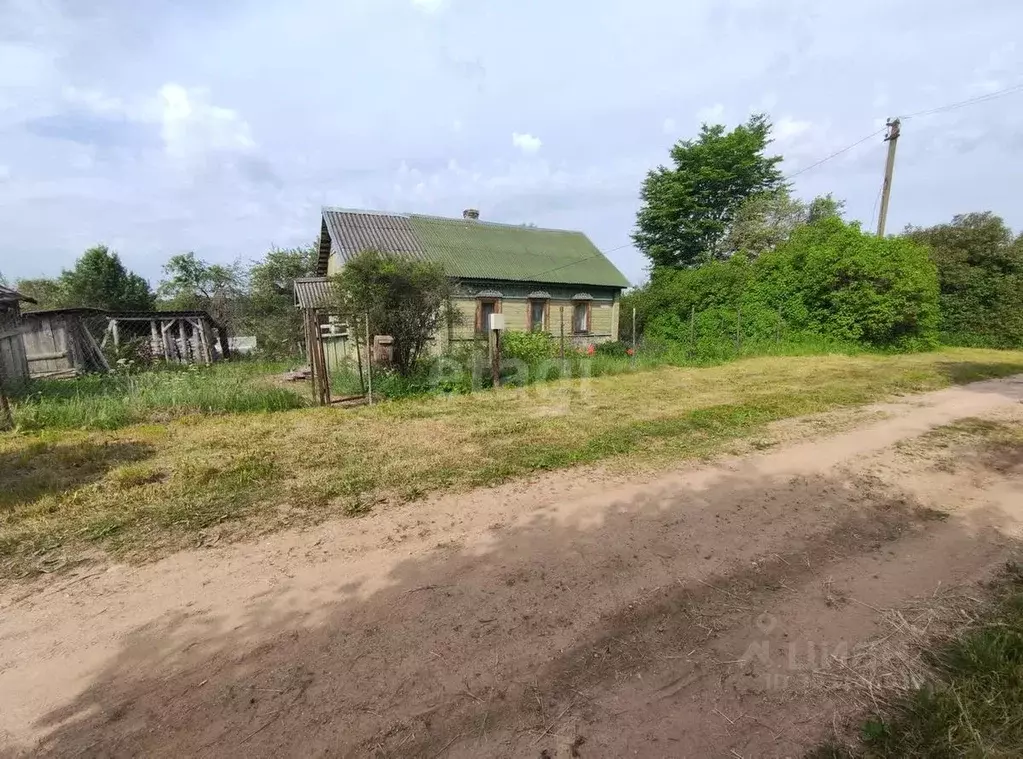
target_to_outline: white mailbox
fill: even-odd
[[[494,313],[489,315],[489,327],[490,331],[501,331],[505,330],[505,316],[501,313]]]

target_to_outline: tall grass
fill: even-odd
[[[866,348],[858,343],[842,342],[821,336],[804,335],[784,340],[749,340],[738,342],[730,337],[719,335],[690,343],[648,341],[634,349],[622,343],[594,347],[594,351],[569,349],[564,357],[559,356],[552,340],[547,355],[519,357],[504,355],[501,367],[501,385],[508,387],[523,387],[557,380],[629,374],[669,366],[683,368],[711,367],[742,359],[766,356],[860,355],[885,352]],[[492,388],[492,369],[483,344],[466,344],[445,355],[424,360],[412,377],[403,377],[380,367],[373,369],[373,388],[375,396],[395,399],[434,395],[466,394]],[[366,392],[366,376],[361,379],[353,366],[341,366],[331,374],[332,395],[353,395]],[[609,346],[617,350],[604,351]]]
[[[32,383],[13,399],[14,413],[17,426],[22,430],[53,429],[113,429],[140,422],[164,421],[190,415],[282,411],[307,405],[303,398],[289,389],[272,386],[265,377],[284,368],[271,364],[243,362],[236,364],[218,364],[211,367],[165,368],[136,373],[93,374],[70,380],[39,380]]]

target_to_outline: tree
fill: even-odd
[[[166,301],[163,305],[176,310],[202,310],[208,312],[214,320],[227,329],[230,334],[235,334],[241,316],[240,302],[244,294],[245,277],[238,263],[229,265],[213,264],[197,258],[193,252],[173,256],[163,267],[164,277],[159,286],[158,293]]]
[[[783,178],[777,167],[782,157],[765,155],[772,126],[765,115],[753,115],[747,123],[727,132],[723,125],[702,125],[698,139],[678,142],[670,151],[673,167],[660,166],[647,175],[641,190],[642,207],[637,215],[637,226],[632,240],[656,267],[688,267],[724,256],[723,241],[741,205],[751,196],[776,190],[783,186]]]
[[[27,302],[22,303],[23,310],[38,310],[58,308],[65,306],[64,296],[58,279],[50,278],[37,278],[33,279],[21,279],[17,281],[16,288],[22,294],[36,301],[35,305]]]
[[[261,261],[253,264],[249,271],[249,297],[245,320],[246,330],[256,336],[260,352],[275,357],[286,357],[296,352],[302,338],[302,315],[294,301],[294,282],[296,278],[313,276],[315,272],[318,244],[305,248],[283,249],[272,248]]]
[[[367,250],[347,261],[339,274],[334,277],[338,311],[349,320],[350,327],[357,329],[367,313],[373,334],[390,335],[393,339],[393,364],[404,377],[412,374],[428,343],[442,325],[455,319],[454,311],[448,307],[453,285],[438,264]]]
[[[73,269],[63,271],[58,281],[59,302],[68,307],[92,307],[115,311],[143,311],[153,309],[156,300],[147,281],[140,276],[126,269],[116,253],[112,253],[104,244],[89,249],[77,260]],[[52,295],[53,291],[46,285],[47,294]]]
[[[777,189],[752,195],[743,202],[737,211],[723,243],[723,249],[728,256],[741,252],[752,258],[774,249],[790,238],[794,231],[802,225],[817,223],[828,218],[841,218],[844,202],[833,198],[831,194],[815,197],[809,204],[792,196],[788,188],[783,186]]]
[[[939,275],[942,315],[942,338],[946,343],[1007,348],[1023,346],[1023,236],[1013,239],[1013,234],[1000,217],[989,212],[958,215],[949,223],[926,228],[908,226],[903,233],[905,237],[929,247]]]

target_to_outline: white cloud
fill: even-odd
[[[161,133],[166,151],[171,157],[188,158],[210,151],[248,152],[255,148],[249,125],[235,110],[214,105],[208,102],[208,94],[203,90],[189,90],[179,84],[169,83],[160,88],[161,105]]]
[[[461,133],[464,129],[464,125],[461,119],[455,119],[452,123],[452,127],[453,131],[457,133]]]
[[[128,109],[120,98],[110,96],[100,90],[87,88],[79,88],[72,86],[64,87],[62,94],[65,101],[71,104],[83,107],[97,114],[125,114]]]
[[[696,117],[699,122],[704,123],[712,124],[721,122],[725,112],[724,104],[717,103],[713,105],[701,108],[696,112]]]
[[[797,120],[790,117],[784,117],[774,125],[773,136],[777,141],[782,142],[792,139],[809,131],[813,125],[810,121]]]
[[[9,167],[0,163],[0,181],[6,180],[6,179],[10,178],[11,173]]]
[[[535,155],[540,149],[543,143],[539,138],[528,133],[522,133],[514,132],[512,135],[512,145],[517,148],[525,155]]]
[[[411,0],[414,7],[423,12],[429,14],[435,14],[444,10],[448,4],[448,0]]]
[[[673,118],[669,117],[664,119],[662,126],[662,130],[665,135],[673,135],[676,133],[677,127],[676,121]]]

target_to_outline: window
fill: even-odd
[[[499,301],[493,299],[481,300],[477,301],[477,315],[476,326],[477,332],[484,333],[489,331],[490,316],[495,313],[500,313]]]
[[[533,299],[529,301],[529,327],[530,331],[542,331],[546,329],[547,325],[546,313],[547,311],[547,300]]]
[[[588,333],[590,328],[590,301],[578,301],[573,304],[573,331],[578,334],[583,333]]]

